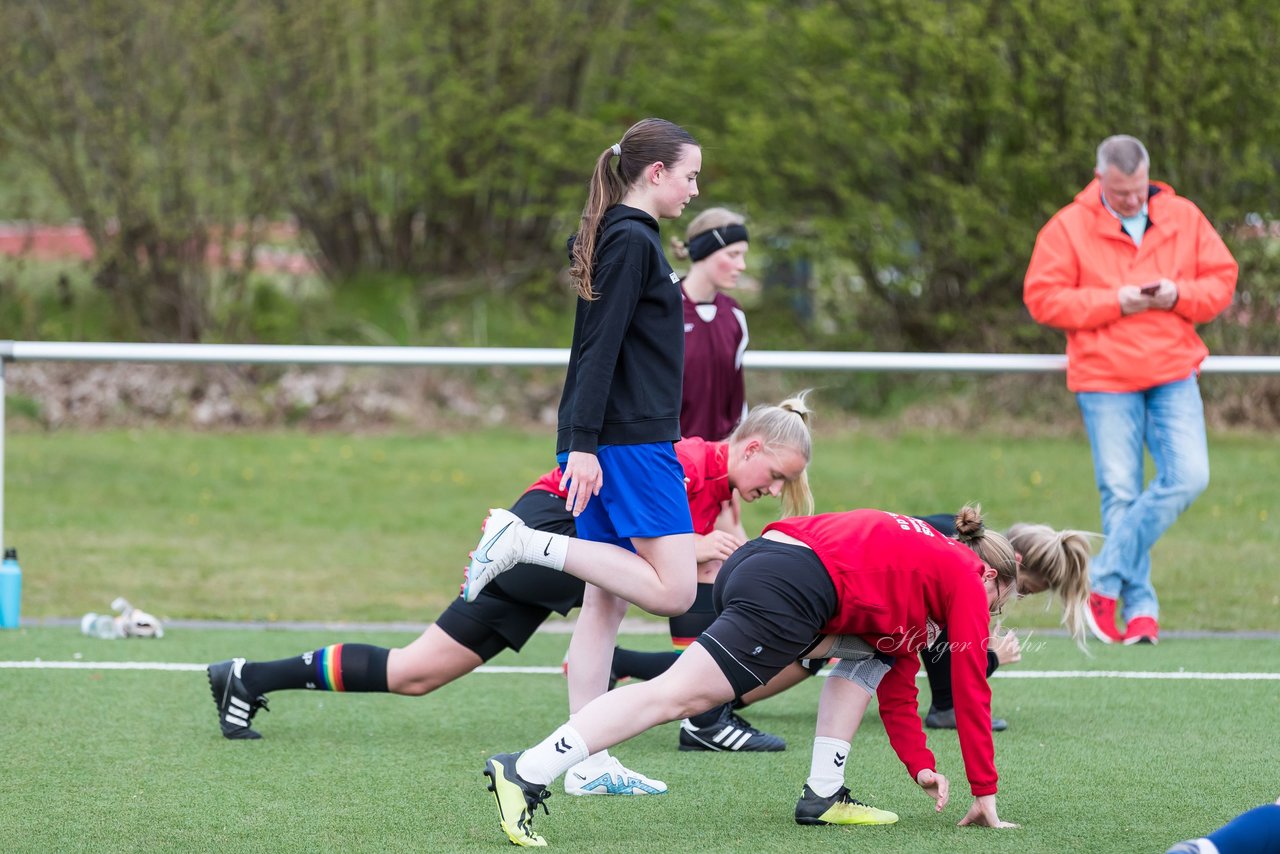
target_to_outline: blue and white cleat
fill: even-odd
[[[498,575],[510,569],[520,562],[523,552],[523,542],[519,534],[527,528],[522,520],[510,511],[495,508],[491,510],[484,524],[482,537],[477,547],[470,555],[471,559],[462,588],[462,596],[466,602],[474,602],[483,588]]]
[[[589,757],[569,770],[565,775],[565,794],[577,796],[594,795],[661,795],[667,793],[667,785],[662,781],[650,778],[626,768],[614,757],[603,751]]]

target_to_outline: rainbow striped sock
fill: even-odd
[[[315,669],[315,682],[317,690],[344,691],[342,660],[343,643],[339,643],[322,648],[316,651],[313,657],[313,665]]]
[[[338,643],[288,658],[270,662],[247,662],[242,669],[242,679],[248,689],[261,695],[275,690],[302,689],[349,692],[387,692],[387,665],[390,649],[359,643]]]

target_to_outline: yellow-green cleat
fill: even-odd
[[[498,808],[501,828],[513,844],[526,847],[542,847],[547,845],[546,839],[532,830],[533,815],[538,806],[542,806],[545,812],[549,812],[544,802],[551,793],[547,788],[531,784],[519,777],[515,767],[520,753],[496,754],[487,760],[484,775],[490,779],[487,789],[493,793]]]
[[[806,783],[795,809],[795,819],[798,824],[807,825],[888,825],[898,822],[898,815],[892,812],[875,808],[851,798],[847,787],[841,787],[833,796],[824,798],[816,795]]]

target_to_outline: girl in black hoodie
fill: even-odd
[[[639,122],[597,158],[579,228],[571,243],[571,278],[578,294],[571,356],[559,410],[557,453],[567,494],[566,507],[576,516],[577,538],[531,530],[506,510],[492,509],[463,585],[463,597],[471,601],[491,578],[522,561],[564,570],[588,582],[568,656],[570,713],[607,691],[613,646],[629,602],[661,616],[682,615],[694,603],[697,575],[694,540],[682,470],[672,445],[680,438],[684,330],[680,283],[662,251],[657,220],[677,218],[696,193],[702,150],[684,128],[653,117]],[[566,773],[566,789],[573,794],[661,794],[667,786],[627,770],[602,750]],[[576,753],[580,743],[565,746]]]

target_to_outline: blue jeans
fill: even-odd
[[[1126,622],[1140,616],[1158,618],[1158,601],[1151,580],[1150,550],[1163,533],[1209,484],[1209,467],[1203,406],[1195,374],[1187,378],[1133,393],[1079,392],[1076,396],[1089,437],[1101,503],[1102,531],[1106,538],[1102,549],[1090,566],[1092,592],[1123,600],[1123,616]],[[1155,463],[1156,477],[1144,488],[1144,441]]]

